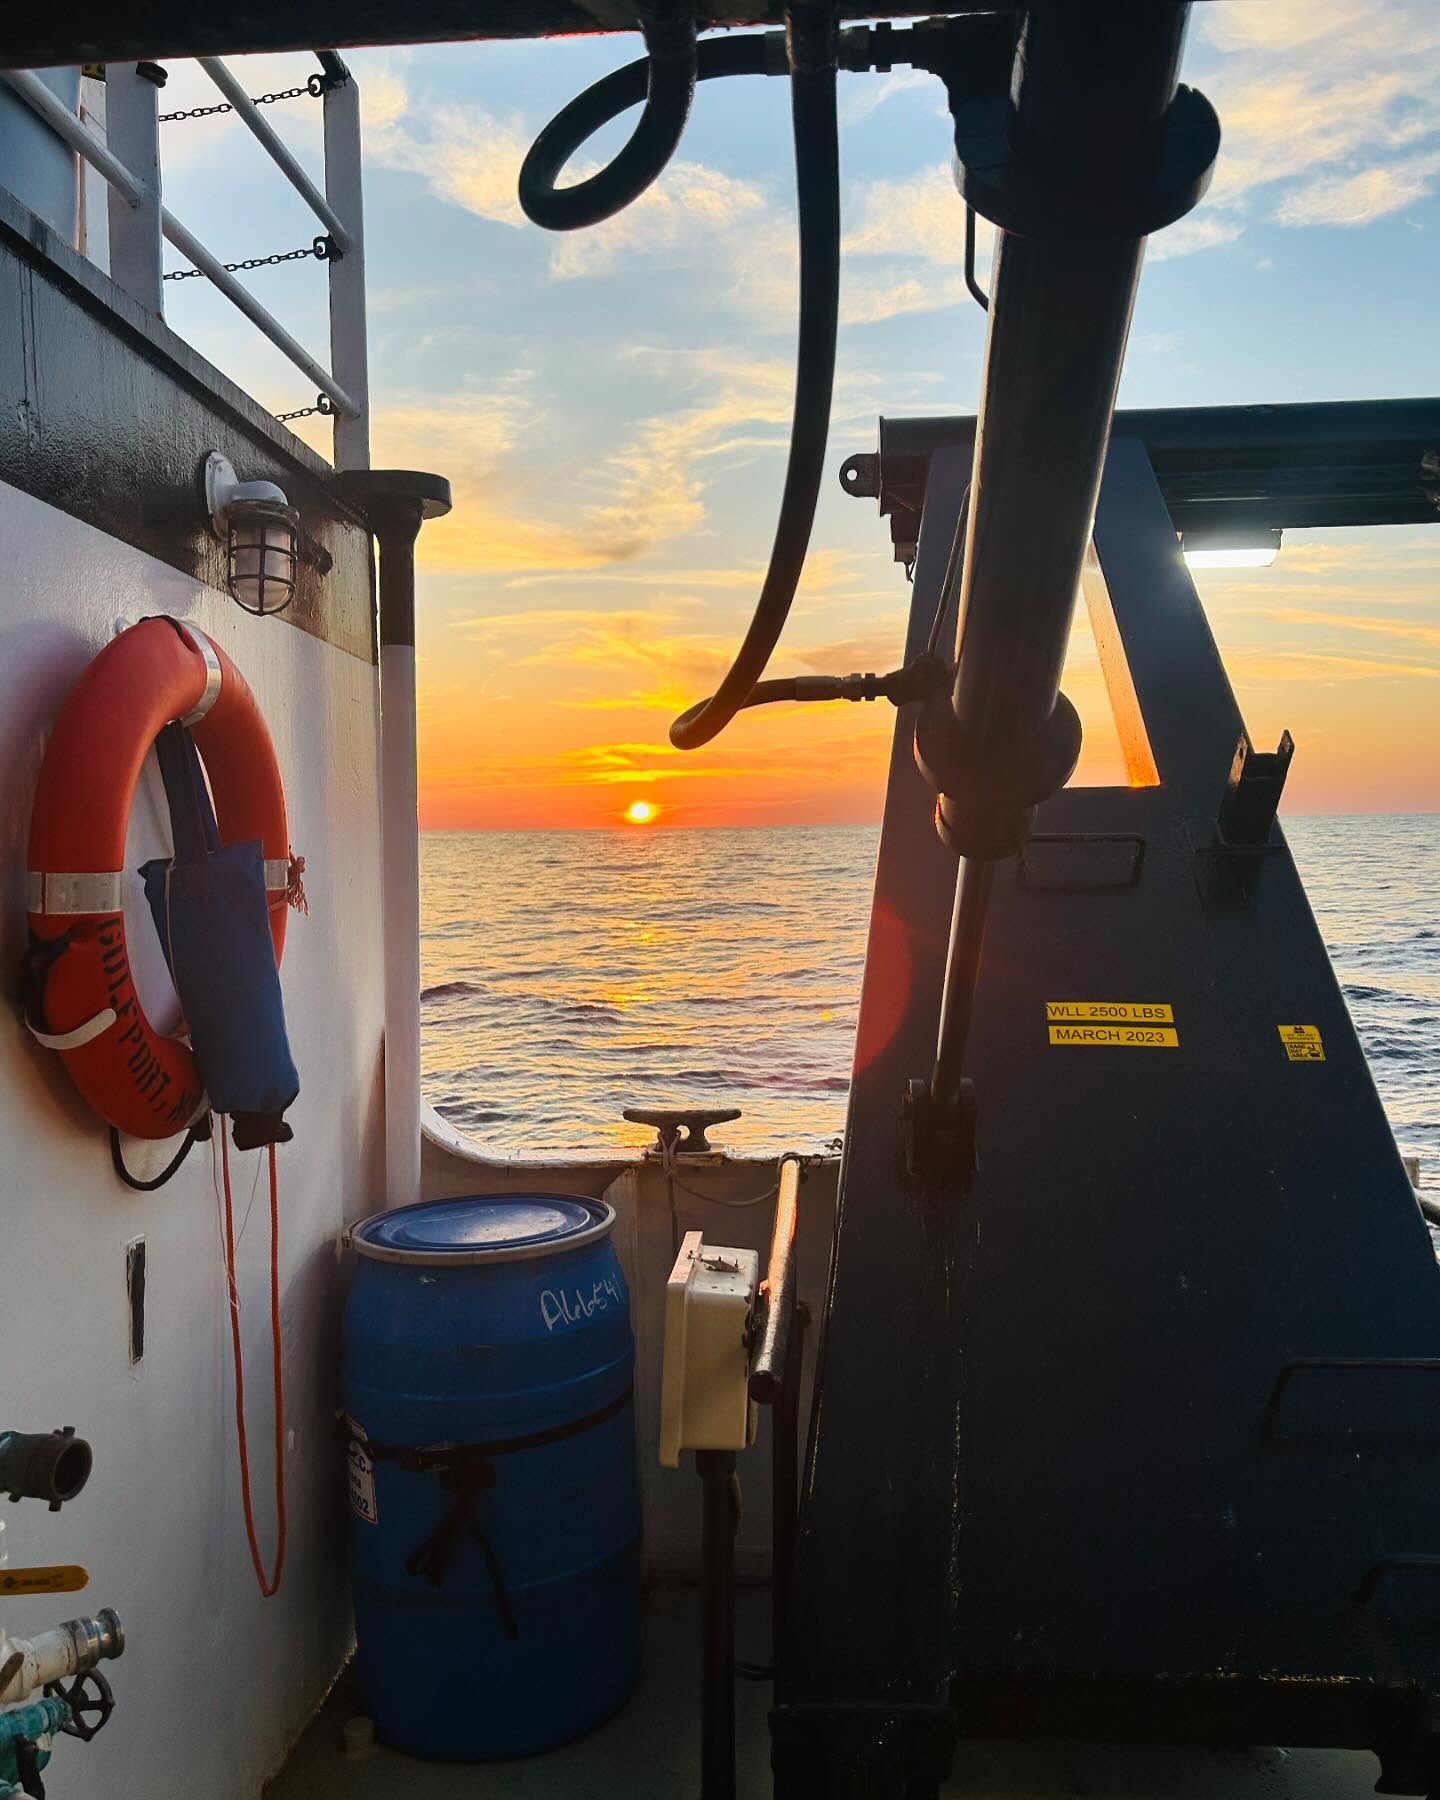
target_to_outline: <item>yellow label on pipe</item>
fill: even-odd
[[[32,1595],[74,1592],[84,1588],[88,1583],[88,1570],[78,1565],[57,1565],[25,1568],[0,1568],[0,1596]]]

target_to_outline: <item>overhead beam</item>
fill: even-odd
[[[117,8],[107,0],[78,0],[59,9],[28,8],[8,17],[0,41],[0,68],[307,50],[316,45],[347,47],[524,38],[639,31],[636,0],[293,0],[285,6],[195,7],[192,0],[151,0],[145,7]],[[784,24],[782,0],[697,0],[699,29]],[[838,0],[837,13],[842,21],[928,14],[928,7],[903,0]],[[947,0],[946,14],[1018,10],[1021,0]]]
[[[1177,530],[1332,528],[1440,522],[1440,398],[1118,411],[1112,434],[1143,440]],[[975,418],[956,415],[879,420],[879,452],[853,457],[841,468],[841,485],[853,496],[879,499],[881,512],[890,517],[897,558],[911,558],[933,453],[973,443]]]

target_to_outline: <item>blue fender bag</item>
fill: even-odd
[[[188,730],[178,723],[165,726],[155,743],[171,819],[174,857],[148,861],[139,871],[189,1031],[194,1054],[212,1109],[231,1116],[234,1142],[239,1150],[292,1139],[293,1131],[281,1116],[299,1094],[299,1078],[289,1047],[270,927],[262,847],[258,841],[222,847],[200,758]]]

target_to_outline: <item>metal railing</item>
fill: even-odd
[[[199,58],[201,67],[325,229],[331,244],[324,260],[329,282],[330,366],[327,370],[163,204],[161,196],[158,87],[141,66],[111,63],[106,70],[106,142],[102,140],[31,71],[0,72],[12,90],[108,182],[111,278],[145,308],[163,317],[162,238],[167,240],[313,382],[323,409],[333,411],[334,463],[337,468],[369,467],[369,422],[359,87],[343,61],[334,52],[320,52],[325,170],[323,195],[221,59]]]

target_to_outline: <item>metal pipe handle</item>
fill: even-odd
[[[796,1302],[796,1246],[798,1219],[798,1195],[803,1166],[798,1155],[790,1153],[780,1159],[779,1182],[764,1289],[766,1301],[759,1345],[753,1358],[749,1378],[750,1397],[758,1404],[773,1404],[782,1386]]]

